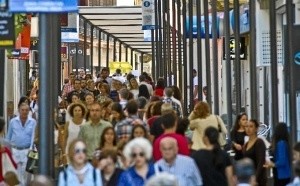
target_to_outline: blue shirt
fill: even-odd
[[[161,171],[169,173],[173,175],[178,179],[179,185],[180,186],[199,186],[203,185],[201,176],[199,171],[193,159],[187,156],[180,155],[178,154],[173,164],[168,164],[163,158],[157,162],[156,163],[155,165],[159,167],[157,168]]]
[[[35,132],[36,122],[33,118],[29,117],[27,119],[24,125],[25,126],[23,126],[19,116],[16,117],[10,120],[7,136],[6,137],[7,141],[9,141],[12,146],[15,146],[21,148],[29,148],[33,145],[34,137]]]
[[[101,174],[99,170],[94,168],[90,163],[87,163],[83,169],[85,169],[83,184],[82,182],[81,184],[71,164],[65,169],[65,171],[60,172],[58,186],[102,186],[102,181]],[[94,173],[95,170],[95,175]]]
[[[291,178],[291,171],[290,154],[288,149],[288,145],[285,140],[281,140],[277,142],[275,152],[274,154],[275,164],[277,171],[277,175],[278,179],[282,179]]]
[[[155,174],[155,172],[154,165],[151,163],[149,163],[148,172],[146,176],[146,180],[144,180],[141,176],[137,174],[134,167],[131,167],[127,170],[122,173],[119,179],[118,186],[143,186],[149,178]]]

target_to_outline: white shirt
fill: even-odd
[[[75,125],[72,119],[70,121],[69,119],[68,132],[68,137],[67,141],[66,152],[68,152],[68,148],[70,143],[75,139],[78,137],[79,132],[82,125],[86,122],[84,118],[82,122],[82,123],[78,125],[76,123]]]

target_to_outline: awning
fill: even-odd
[[[151,42],[144,41],[144,32],[142,29],[142,10],[141,6],[116,6],[110,7],[88,6],[79,7],[79,12],[80,16],[81,16],[92,24],[100,29],[116,38],[124,44],[135,50],[139,52],[148,53],[152,53]]]

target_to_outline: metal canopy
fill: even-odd
[[[142,29],[142,10],[141,6],[116,6],[110,7],[104,6],[106,7],[92,6],[83,6],[79,8],[79,12],[80,16],[101,30],[105,33],[116,39],[123,44],[131,48],[136,51],[146,53],[152,53],[151,42],[147,41],[144,41],[144,32]]]

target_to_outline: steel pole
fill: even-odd
[[[162,43],[163,51],[163,60],[162,64],[163,72],[163,77],[165,77],[165,85],[167,85],[167,34],[168,30],[167,32],[166,17],[166,0],[162,0],[162,13],[163,13],[162,17],[163,33],[163,45]]]
[[[172,63],[171,56],[172,58],[171,47],[171,39],[170,34],[171,34],[170,17],[170,0],[167,0],[166,2],[166,6],[167,22],[167,49],[168,47],[167,54],[168,54],[167,57],[168,61],[167,59],[167,75],[169,82],[168,80],[168,85],[171,86],[172,84],[171,67]]]
[[[269,9],[270,25],[270,43],[271,51],[270,49],[271,69],[271,89],[272,109],[272,127],[274,132],[275,127],[278,123],[279,122],[278,99],[278,77],[277,72],[278,74],[277,61],[277,42],[276,17],[276,2],[273,0],[269,0],[269,5],[270,5]]]
[[[2,62],[0,64],[0,117],[4,117],[4,103],[5,99],[4,94],[5,96],[5,89],[6,91],[4,84],[5,86],[5,64],[6,58],[5,53],[5,49],[0,49],[0,58]]]
[[[177,79],[178,70],[177,69],[178,62],[177,57],[177,47],[176,42],[177,44],[176,29],[176,24],[177,20],[176,13],[176,0],[172,0],[172,50],[173,58],[172,62],[173,68],[174,83],[175,86],[178,86]]]
[[[125,61],[128,62],[128,46],[126,46],[125,51]]]
[[[98,36],[99,34],[98,39],[98,67],[100,72],[101,68],[100,70],[101,67],[101,63],[102,51],[102,45],[101,41],[102,43],[102,38],[101,37],[102,33],[100,29],[98,31]]]
[[[130,60],[132,68],[133,68],[133,49],[131,47],[131,62]]]
[[[230,49],[230,30],[229,11],[230,11],[229,6],[229,0],[224,0],[224,19],[225,39],[225,45],[226,71],[226,90],[227,110],[227,124],[230,130],[231,130],[233,122],[232,113],[232,89],[231,76],[232,76],[231,72],[231,68]]]
[[[75,67],[76,65],[76,78],[78,74],[78,43],[75,44],[76,52],[75,56],[76,58],[76,62],[75,60],[76,64]]]
[[[110,50],[109,45],[110,45],[109,38],[110,37],[107,33],[107,39],[106,44],[107,42],[106,53],[106,67],[109,67],[109,48]]]
[[[84,60],[83,58],[84,66],[84,70],[86,73],[86,57],[87,53],[86,52],[87,48],[86,44],[87,46],[87,21],[84,19],[83,18],[84,22],[84,36],[83,51],[83,56]]]
[[[123,61],[122,60],[122,42],[119,42],[119,62]]]
[[[163,71],[164,73],[163,64],[163,47],[162,30],[162,4],[163,0],[158,0],[158,29],[159,41],[158,39],[159,45],[159,67],[160,65],[159,71],[160,69],[159,73],[160,77],[163,77],[164,76]]]
[[[213,65],[214,87],[213,85],[214,91],[214,113],[218,115],[219,113],[219,94],[218,83],[219,85],[218,78],[218,48],[217,39],[218,35],[217,34],[218,30],[217,25],[217,1],[215,0],[211,0],[212,4],[211,7],[212,5],[212,57]]]
[[[236,112],[238,115],[241,111],[241,72],[240,53],[240,19],[239,0],[234,0],[234,29],[235,47],[235,84],[236,102]]]
[[[113,61],[116,61],[116,38],[112,38],[114,39],[113,44]]]
[[[289,120],[291,129],[292,143],[294,145],[297,141],[297,135],[298,131],[297,122],[297,115],[296,94],[296,89],[295,84],[297,81],[295,78],[295,73],[293,67],[293,57],[294,57],[292,52],[293,46],[293,29],[294,25],[293,16],[293,4],[291,0],[290,1],[286,1],[286,10],[287,30],[287,39],[286,37],[287,43],[286,52],[285,52],[287,56],[286,57],[289,69],[289,74],[286,76],[289,77],[289,108]]]
[[[152,66],[151,70],[152,74],[152,77],[155,83],[156,72],[155,71],[156,67],[155,52],[155,38],[154,31],[152,28],[151,33],[151,39],[152,55],[152,63],[151,67]]]
[[[206,99],[209,105],[210,104],[211,106],[211,74],[210,57],[210,46],[209,25],[209,20],[208,5],[208,1],[204,1],[204,5],[203,3],[204,9],[203,7],[204,11],[205,34],[205,47],[206,65],[206,72],[207,90],[207,95]]]
[[[201,31],[201,1],[196,1],[196,6],[197,24],[197,62],[198,80],[198,100],[203,100],[202,88],[203,86],[202,81],[203,77],[202,68],[202,48]]]
[[[177,27],[178,25],[177,31],[178,47],[178,66],[179,82],[179,88],[183,93],[182,89],[183,87],[182,84],[182,41],[181,20],[182,20],[181,13],[181,0],[177,0]]]
[[[144,71],[143,70],[144,66],[143,62],[144,64],[144,58],[143,60],[144,53],[141,53],[141,62],[140,60],[141,64],[141,75]]]
[[[93,77],[93,61],[94,57],[93,59],[94,49],[94,34],[93,29],[94,31],[94,27],[92,24],[91,27],[90,42],[91,44],[90,45],[91,49],[90,47],[90,59],[91,73]]]
[[[155,41],[154,39],[155,45],[155,52],[156,70],[157,68],[156,73],[156,78],[155,76],[156,81],[158,79],[160,75],[160,71],[161,67],[160,68],[161,61],[159,61],[160,59],[160,44],[159,31],[160,29],[159,24],[159,20],[157,20],[161,18],[158,18],[158,0],[154,0],[155,14]]]
[[[183,0],[183,7],[182,11],[183,17],[183,52],[183,62],[184,72],[183,70],[184,78],[183,84],[184,90],[184,99],[185,97],[184,104],[184,111],[186,116],[188,113],[188,91],[187,93],[188,85],[187,87],[188,82],[188,78],[187,73],[188,75],[187,60],[187,39],[186,35],[187,33],[186,29],[187,23],[187,16],[186,7],[187,9],[186,2],[188,0]]]
[[[250,91],[251,99],[250,97],[251,103],[251,118],[257,118],[258,103],[257,86],[257,79],[256,60],[256,3],[255,1],[251,1],[249,2],[250,20],[250,65],[250,80],[251,78],[250,85]]]
[[[39,53],[40,51],[39,60],[40,61],[39,68],[40,74],[39,105],[44,105],[39,108],[39,163],[38,170],[39,174],[45,175],[53,177],[54,169],[54,159],[52,153],[54,149],[53,146],[53,134],[54,130],[53,123],[53,110],[54,112],[53,104],[51,104],[51,100],[54,95],[53,90],[55,90],[56,85],[53,81],[53,76],[58,76],[57,69],[53,69],[53,63],[57,63],[57,58],[58,52],[57,48],[58,40],[57,41],[58,36],[54,36],[55,31],[53,29],[57,29],[57,24],[53,24],[55,20],[58,20],[58,16],[53,14],[49,14],[41,13],[39,16],[40,21],[39,22]],[[56,54],[56,56],[53,55]]]
[[[189,92],[190,94],[189,98],[190,112],[193,108],[194,104],[193,88],[194,90],[193,75],[193,60],[194,54],[193,47],[193,1],[191,0],[189,0],[188,6],[189,20],[189,66],[189,76],[188,76],[190,81],[189,82],[190,88]]]

